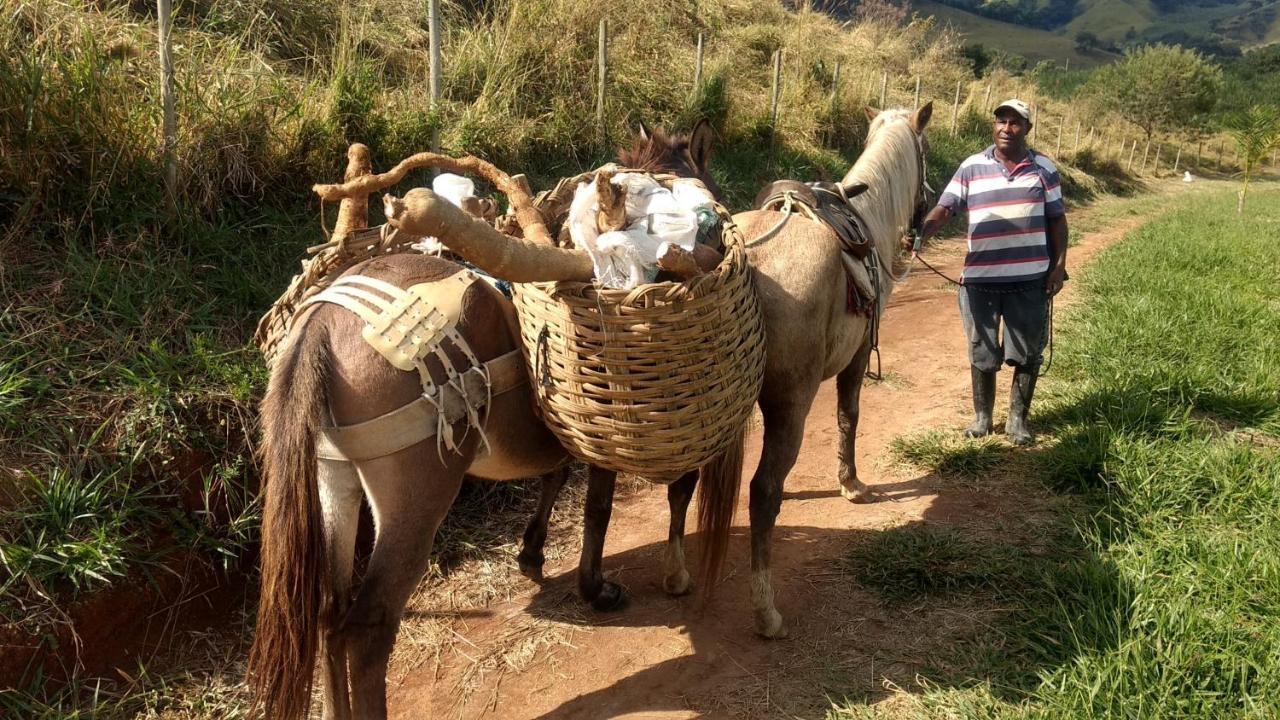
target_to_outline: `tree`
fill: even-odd
[[[1242,212],[1252,176],[1256,173],[1272,149],[1280,146],[1280,111],[1276,107],[1255,105],[1246,111],[1229,115],[1225,124],[1230,134],[1237,145],[1242,163],[1243,186],[1238,195],[1237,211]]]
[[[1159,44],[1127,51],[1122,61],[1099,69],[1088,83],[1088,91],[1144,132],[1149,141],[1155,131],[1174,131],[1186,129],[1213,110],[1222,80],[1222,70],[1193,50]]]
[[[1078,52],[1085,53],[1098,48],[1100,44],[1099,38],[1093,33],[1089,31],[1081,31],[1076,34],[1075,38],[1074,47]]]

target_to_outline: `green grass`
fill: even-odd
[[[979,479],[1005,462],[1009,455],[1009,448],[994,436],[977,439],[971,439],[949,430],[933,430],[911,436],[894,438],[890,445],[890,451],[897,460],[934,471],[944,475],[969,479]]]
[[[944,23],[949,23],[959,31],[968,43],[979,43],[993,50],[1001,50],[1023,56],[1033,65],[1039,60],[1052,60],[1060,64],[1070,61],[1071,67],[1091,67],[1114,60],[1114,55],[1100,52],[1084,54],[1077,52],[1074,46],[1074,33],[1066,34],[1013,24],[985,17],[929,0],[913,0],[911,7],[922,14],[931,15]]]
[[[1037,563],[1045,572],[1029,581],[1005,555],[948,530],[911,530],[912,537],[884,539],[892,547],[854,557],[860,579],[894,602],[928,593],[991,595],[1015,616],[1034,620],[1008,625],[1000,649],[1015,663],[983,663],[983,653],[925,675],[926,681],[900,695],[889,711],[848,703],[832,708],[833,717],[1124,718],[1265,718],[1280,713],[1280,369],[1274,360],[1280,325],[1280,249],[1271,241],[1280,215],[1280,194],[1270,186],[1247,216],[1238,217],[1230,192],[1192,196],[1167,215],[1131,233],[1124,243],[1103,252],[1080,277],[1085,297],[1060,324],[1057,366],[1045,382],[1032,421],[1048,433],[1028,459],[1049,489],[1082,499],[1085,510],[1057,522],[1071,531]],[[958,650],[993,647],[981,638]],[[992,576],[1012,578],[997,587],[988,580]]]

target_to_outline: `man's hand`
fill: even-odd
[[[1062,288],[1065,280],[1066,274],[1064,267],[1057,267],[1050,271],[1046,279],[1046,295],[1050,298],[1054,297]]]
[[[915,240],[912,232],[908,231],[903,233],[900,242],[905,253],[912,253],[914,250],[914,246]]]

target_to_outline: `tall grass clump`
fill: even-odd
[[[1280,195],[1259,193],[1254,217],[1238,218],[1230,193],[1200,196],[1136,231],[1097,258],[1081,276],[1084,301],[1072,308],[1059,333],[1058,359],[1035,416],[1053,433],[1031,459],[1049,486],[1085,499],[1093,514],[1074,518],[1083,550],[1108,572],[1084,577],[1050,602],[1070,611],[1039,627],[1037,682],[1009,694],[1010,675],[956,673],[930,685],[895,709],[915,717],[1049,718],[1262,718],[1280,715],[1280,405],[1280,366],[1274,361],[1280,326],[1280,252],[1271,229],[1280,218]],[[1047,598],[1029,590],[1011,599],[1018,608],[1043,607]],[[875,709],[845,706],[834,711],[840,716],[877,715]]]

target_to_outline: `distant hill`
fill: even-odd
[[[1233,54],[1243,48],[1280,40],[1280,0],[999,0],[911,0],[912,9],[951,24],[974,42],[1022,55],[1032,62],[1049,58],[1063,64],[1069,59],[1073,66],[1087,66],[1109,61],[1126,45],[1160,41],[1175,42],[1214,54]],[[1096,38],[1096,48],[1080,53],[1076,40],[1082,33]]]

